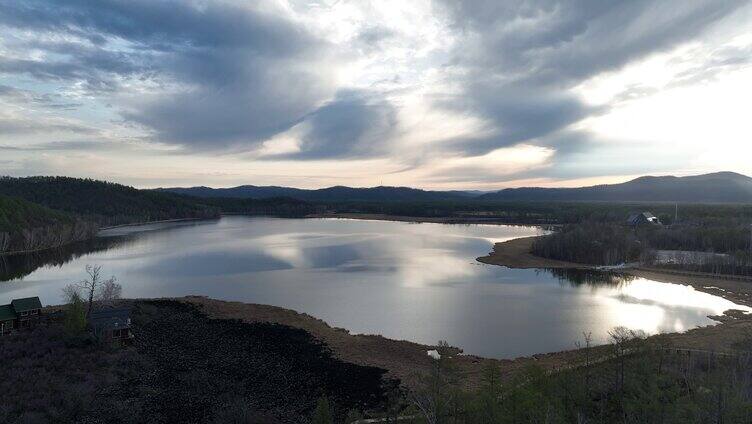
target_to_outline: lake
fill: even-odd
[[[542,231],[532,227],[485,225],[457,225],[336,219],[288,219],[230,216],[218,220],[157,224],[104,230],[97,239],[62,250],[5,258],[0,292],[0,302],[7,303],[13,298],[39,295],[45,305],[62,303],[61,288],[84,277],[85,264],[101,265],[105,276],[115,275],[123,287],[123,297],[162,297],[192,295],[281,306],[309,314],[355,333],[377,334],[429,344],[444,340],[475,355],[505,358],[574,348],[584,332],[592,332],[595,341],[605,342],[609,328],[624,326],[652,333],[678,331],[715,323],[706,317],[733,308],[748,310],[724,299],[694,290],[688,286],[661,283],[642,279],[625,280],[616,275],[538,270],[519,270],[478,263],[475,258],[489,253],[494,242],[538,234]]]

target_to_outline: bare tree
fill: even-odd
[[[89,317],[95,300],[101,300],[110,301],[119,298],[122,289],[120,285],[116,283],[116,278],[113,276],[104,281],[101,276],[101,266],[97,265],[86,265],[86,272],[89,277],[83,280],[75,286],[82,291],[88,303],[86,316]],[[101,296],[107,296],[103,300]]]
[[[77,299],[81,299],[81,290],[77,284],[69,284],[62,289],[63,298],[66,304],[70,304],[77,300]]]
[[[116,282],[115,276],[111,278],[102,282],[102,284],[97,288],[96,300],[103,304],[111,304],[118,299],[120,299],[122,292],[122,286]]]
[[[642,330],[632,330],[622,326],[618,326],[608,332],[609,337],[611,344],[613,353],[618,362],[618,366],[616,383],[619,393],[623,395],[625,374],[625,365],[627,356],[636,351],[640,346],[640,342],[645,340],[647,336]]]
[[[451,361],[451,356],[456,349],[452,347],[444,340],[438,342],[436,349],[439,353],[438,357],[433,359],[433,365],[431,373],[424,376],[419,386],[410,392],[410,401],[420,412],[427,424],[435,424],[443,422],[443,418],[449,415],[453,406],[456,407],[456,381]]]

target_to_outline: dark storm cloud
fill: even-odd
[[[452,81],[463,88],[458,96],[440,101],[443,107],[457,106],[472,111],[491,124],[491,136],[448,142],[449,147],[469,155],[476,155],[522,142],[532,142],[562,130],[587,117],[605,112],[605,108],[592,108],[585,101],[570,94],[572,88],[587,79],[605,71],[615,70],[638,58],[671,48],[681,42],[690,40],[711,24],[728,15],[746,2],[738,1],[705,1],[677,2],[584,0],[580,1],[538,0],[518,2],[501,2],[492,0],[458,1],[441,1],[461,36],[449,66]],[[563,142],[572,142],[572,137],[565,137]],[[558,149],[567,147],[553,144]]]
[[[397,124],[396,109],[387,101],[368,93],[356,91],[343,91],[338,93],[334,100],[323,106],[307,117],[305,123],[307,130],[301,138],[300,151],[293,154],[285,155],[286,158],[305,159],[344,158],[360,158],[384,155],[389,151],[388,144]]]
[[[601,108],[587,106],[577,98],[565,91],[545,90],[535,86],[515,84],[497,85],[487,81],[466,81],[465,94],[461,99],[454,98],[445,100],[443,107],[454,108],[460,110],[474,110],[493,125],[491,135],[475,138],[471,140],[455,140],[448,143],[452,148],[460,150],[471,156],[484,154],[497,148],[515,145],[529,140],[540,139],[590,115],[598,112]]]
[[[43,61],[0,56],[0,73],[29,75],[40,80],[54,80],[75,83],[92,93],[120,90],[124,78],[147,81],[155,89],[126,105],[121,105],[124,117],[150,129],[158,140],[201,150],[220,149],[243,143],[251,145],[292,126],[329,95],[329,80],[317,69],[318,61],[326,57],[326,44],[279,14],[261,10],[257,3],[247,7],[219,2],[157,1],[150,0],[89,2],[72,0],[63,2],[33,0],[24,2],[0,0],[0,25],[35,32],[37,37],[12,40],[16,48],[33,48],[47,53]],[[49,34],[73,36],[75,41],[49,42]]]

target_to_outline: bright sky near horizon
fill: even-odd
[[[219,187],[246,184],[302,187],[400,185],[434,189],[496,189],[521,185],[566,186],[621,181],[639,175],[685,175],[724,170],[752,175],[752,1],[701,0],[673,1],[540,0],[518,1],[476,0],[347,1],[301,0],[221,1],[104,0],[100,1],[0,0],[0,175],[64,175],[105,179],[141,187],[203,185]]]

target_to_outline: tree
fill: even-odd
[[[318,399],[312,422],[314,424],[332,424],[333,422],[332,416],[330,410],[328,401],[326,397],[323,396]]]
[[[625,369],[626,357],[631,354],[636,352],[639,348],[639,342],[646,340],[646,334],[640,330],[632,330],[622,326],[618,326],[608,332],[609,337],[613,353],[618,365],[615,384],[619,393],[623,396],[624,391]]]
[[[83,300],[77,290],[71,290],[71,286],[67,286],[63,291],[68,304],[64,314],[64,328],[66,333],[70,335],[76,335],[81,333],[85,329],[86,323],[85,308]]]
[[[438,342],[436,349],[439,354],[438,359],[434,359],[431,373],[422,377],[421,385],[410,392],[410,401],[419,411],[426,423],[431,424],[439,424],[445,422],[447,418],[458,405],[459,393],[457,389],[457,376],[450,358],[455,350],[444,340]]]
[[[122,292],[122,286],[116,282],[114,276],[110,279],[102,282],[102,284],[98,287],[96,297],[97,301],[103,304],[111,304],[116,300],[120,299]]]
[[[122,287],[116,283],[116,278],[113,276],[106,280],[102,280],[101,273],[101,266],[97,265],[86,265],[85,270],[89,277],[76,284],[75,286],[79,290],[83,291],[82,297],[85,297],[88,304],[86,312],[87,317],[90,315],[94,301],[110,302],[120,297],[122,291]],[[71,290],[69,285],[65,290]]]

